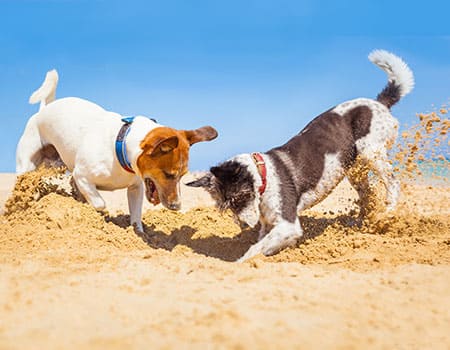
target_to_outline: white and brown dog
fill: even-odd
[[[382,179],[387,191],[387,210],[395,208],[400,186],[393,176],[387,156],[387,145],[395,140],[398,132],[398,121],[390,114],[390,108],[413,89],[414,83],[413,74],[404,61],[391,53],[381,50],[375,50],[369,55],[369,59],[387,73],[389,81],[376,100],[361,98],[348,101],[338,105],[320,115],[313,120],[297,135],[283,145],[272,149],[264,153],[242,154],[235,157],[210,169],[210,173],[187,185],[195,187],[205,187],[215,200],[219,208],[225,209],[230,208],[240,222],[253,227],[259,222],[261,226],[259,241],[251,247],[239,261],[245,260],[258,254],[271,255],[288,246],[295,244],[302,235],[302,231],[297,213],[313,206],[325,198],[346,175],[364,202],[369,184],[368,178],[357,179],[350,177],[349,171],[357,157],[368,164],[373,171]]]
[[[63,162],[70,171],[79,190],[89,203],[97,210],[103,210],[106,204],[97,190],[112,190],[127,188],[128,201],[131,224],[142,231],[141,214],[145,183],[147,199],[154,204],[161,202],[166,207],[173,210],[180,209],[180,193],[179,180],[188,170],[189,149],[192,144],[202,141],[208,141],[218,137],[215,128],[207,126],[194,130],[177,130],[159,124],[153,120],[142,116],[136,116],[133,120],[125,119],[119,114],[107,111],[95,104],[86,100],[72,97],[55,100],[55,95],[58,79],[58,73],[54,70],[47,73],[44,84],[30,96],[30,103],[40,102],[39,112],[33,115],[29,120],[17,147],[16,170],[18,174],[33,170],[44,161],[49,154]]]

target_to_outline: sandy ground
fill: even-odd
[[[15,349],[191,348],[244,349],[290,348],[301,349],[392,349],[450,349],[450,193],[449,188],[412,185],[404,186],[399,210],[392,216],[385,216],[373,223],[360,227],[350,226],[355,194],[345,181],[321,204],[301,217],[307,239],[297,247],[288,249],[273,257],[259,257],[242,264],[232,263],[256,240],[256,232],[239,230],[228,214],[222,215],[212,208],[208,195],[197,189],[182,188],[184,213],[148,210],[144,213],[145,235],[138,235],[126,225],[126,197],[122,190],[106,195],[110,211],[101,215],[90,207],[71,198],[52,193],[32,202],[28,208],[0,217],[0,349]],[[2,206],[14,183],[14,175],[2,174],[0,178],[0,202]]]

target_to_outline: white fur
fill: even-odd
[[[370,108],[372,110],[376,110],[378,109],[384,111],[389,112],[388,108],[381,103],[375,100],[367,98],[357,98],[355,99],[346,101],[336,106],[332,111],[342,116],[347,112],[359,106],[366,106]]]
[[[261,215],[260,220],[262,224],[267,227],[271,227],[278,224],[281,220],[282,208],[281,204],[280,185],[277,173],[274,165],[269,157],[264,154],[261,154],[265,162],[267,175],[266,176],[267,180],[266,189],[261,198],[261,202],[260,209]]]
[[[268,233],[260,240],[249,248],[248,251],[236,262],[242,262],[259,254],[270,255],[276,253],[285,248],[294,244],[302,237],[303,234],[298,217],[294,223],[282,220]]]
[[[55,100],[56,90],[57,85],[59,78],[57,71],[55,69],[48,72],[47,73],[44,81],[42,85],[30,96],[29,101],[30,104],[34,104],[40,102],[40,110],[46,105],[50,103]]]
[[[136,163],[138,157],[142,151],[139,145],[147,133],[160,125],[145,117],[136,117],[126,138],[127,150],[127,155],[136,174],[124,171],[117,159],[115,152],[115,141],[118,133],[123,124],[121,120],[122,116],[116,113],[110,112],[91,102],[78,98],[70,97],[57,100],[48,105],[44,105],[56,88],[56,81],[47,78],[57,76],[56,70],[48,73],[46,80],[42,86],[32,97],[32,101],[41,101],[41,110],[31,117],[17,146],[16,163],[16,172],[20,174],[35,169],[40,162],[39,151],[45,144],[51,144],[56,148],[62,160],[72,174],[77,187],[91,205],[98,210],[105,209],[105,203],[98,190],[113,190],[123,188],[128,188],[128,198],[131,224],[135,224],[138,229],[142,231],[141,215],[143,196],[143,184]]]
[[[262,195],[259,194],[259,189],[262,183],[262,180],[258,170],[250,154],[245,154],[232,158],[242,164],[246,165],[255,180],[254,182],[255,200],[248,206],[252,208],[252,220],[255,224],[259,221],[261,227],[257,243],[251,246],[245,254],[237,262],[242,262],[258,254],[263,254],[268,255],[273,254],[284,248],[293,244],[303,235],[302,230],[298,219],[293,223],[288,222],[282,218],[282,209],[280,191],[280,186],[274,165],[267,155],[261,154],[265,162],[267,175],[266,174],[267,182],[266,189]],[[238,219],[243,220],[249,224],[241,214]],[[254,219],[256,214],[258,217],[255,223]]]
[[[387,191],[387,197],[386,199],[388,211],[393,210],[396,206],[400,190],[400,183],[394,178],[392,167],[388,159],[388,155],[387,144],[394,142],[397,136],[399,124],[398,120],[393,117],[387,108],[384,110],[372,110],[373,114],[369,133],[364,137],[356,141],[356,146],[359,156],[372,168],[382,181]]]
[[[388,74],[389,81],[394,82],[400,86],[400,96],[402,97],[409,93],[413,89],[414,85],[414,80],[413,73],[405,62],[399,57],[391,53],[384,50],[375,50],[370,53],[368,57],[371,62],[378,66]]]
[[[344,169],[339,159],[340,155],[339,153],[330,154],[325,154],[324,167],[322,175],[317,184],[315,188],[306,192],[302,194],[297,209],[298,212],[309,208],[313,206],[319,202],[327,196],[344,177]]]

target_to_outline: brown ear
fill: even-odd
[[[153,145],[146,150],[146,154],[150,155],[151,156],[160,156],[162,155],[170,152],[178,146],[179,140],[177,136],[173,136],[166,138],[157,140]]]
[[[205,126],[198,129],[192,130],[188,130],[184,131],[186,137],[190,145],[197,143],[197,142],[208,141],[215,139],[218,135],[217,131],[212,127],[210,126]]]

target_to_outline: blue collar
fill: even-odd
[[[131,173],[135,173],[127,156],[126,147],[126,137],[130,130],[131,125],[135,117],[127,117],[121,119],[124,123],[119,132],[116,139],[115,146],[116,155],[121,166],[127,171]]]

